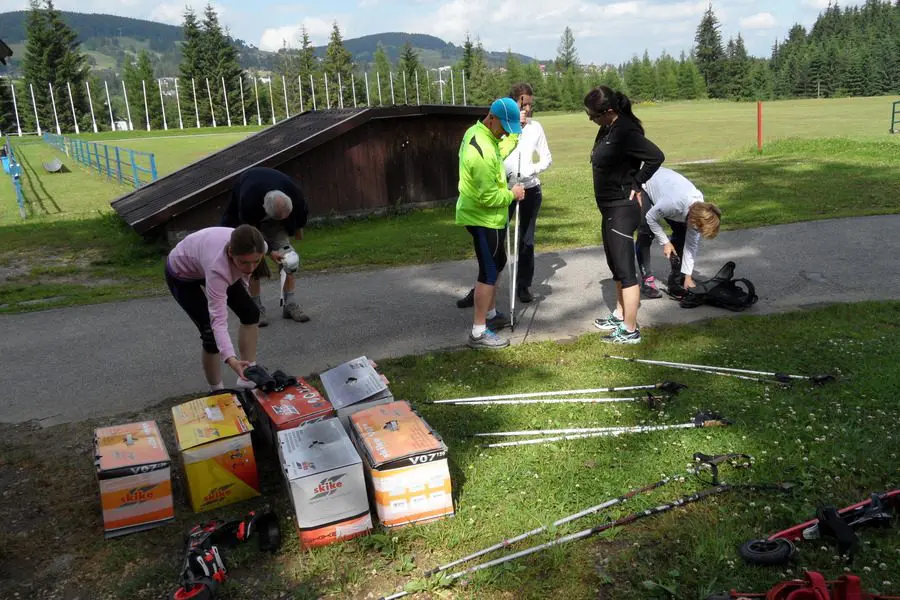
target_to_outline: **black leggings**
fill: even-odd
[[[505,229],[495,229],[479,226],[466,226],[467,231],[472,235],[474,247],[479,268],[477,281],[483,284],[496,285],[499,275],[505,267],[507,259],[505,248],[505,239],[506,233]]]
[[[601,232],[607,263],[615,281],[620,282],[623,289],[639,284],[635,269],[635,248],[634,235],[641,221],[641,210],[635,200],[625,205],[617,206],[601,207],[602,227]]]
[[[185,280],[176,278],[166,267],[165,272],[166,282],[173,297],[198,328],[204,351],[211,354],[218,354],[219,352],[211,326],[208,305],[208,301],[204,288],[204,280]],[[237,281],[226,289],[227,305],[238,317],[243,325],[258,324],[260,317],[259,309],[249,295],[248,291],[241,281]]]
[[[655,236],[646,221],[646,214],[653,205],[652,201],[646,193],[643,196],[643,204],[640,224],[638,231],[635,249],[638,267],[642,279],[652,275],[651,262],[651,247]],[[679,258],[683,256],[686,234],[686,223],[677,222],[666,218],[665,220],[673,230],[669,238],[674,247]]]
[[[514,202],[510,205],[509,214],[511,230],[509,235],[513,235],[512,230],[516,204],[520,205],[519,212],[520,221],[519,230],[519,239],[517,277],[516,285],[521,290],[531,287],[534,275],[535,237],[536,220],[542,203],[542,193],[541,186],[539,185],[525,190],[525,198],[520,202]]]

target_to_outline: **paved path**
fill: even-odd
[[[0,422],[18,422],[37,419],[48,425],[137,409],[176,395],[201,391],[205,386],[200,366],[198,333],[170,297],[0,316],[0,353],[6,360],[0,378]],[[278,316],[261,333],[261,364],[300,374],[316,372],[362,354],[377,360],[464,345],[472,311],[456,309],[455,300],[467,290],[475,270],[474,260],[303,278],[298,295],[313,321],[303,324],[282,321]],[[736,277],[746,277],[755,283],[760,300],[750,313],[771,313],[825,303],[900,298],[900,235],[900,215],[810,222],[723,233],[706,244],[697,269],[708,276],[728,259],[737,261]],[[513,342],[569,338],[594,331],[591,320],[605,313],[604,302],[613,290],[601,248],[587,248],[538,254],[534,292],[538,298],[520,315]],[[682,309],[666,298],[642,303],[641,325],[687,322],[734,313],[712,308]],[[264,289],[264,302],[277,314],[277,286],[273,280]],[[660,253],[654,249],[656,266],[664,266]],[[505,288],[500,292],[504,305],[508,302]]]

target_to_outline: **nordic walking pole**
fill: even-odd
[[[789,382],[765,379],[740,375],[733,373],[719,371],[702,368],[683,366],[659,361],[655,361],[608,355],[604,355],[606,358],[610,358],[651,365],[662,366],[684,370],[716,375],[725,376],[762,383],[782,385],[789,385]]]
[[[588,403],[592,404],[643,401],[648,401],[648,398],[641,396],[634,397],[587,398],[548,398],[526,399],[491,400],[448,403],[456,406],[474,405],[508,405],[531,404],[553,404],[576,403]],[[654,400],[665,400],[669,397],[660,397],[649,395]]]
[[[519,227],[520,201],[516,201],[515,210],[514,235],[514,245],[515,256],[512,265],[512,287],[510,291],[511,299],[511,309],[510,320],[511,332],[515,331],[515,297],[517,285],[519,250],[518,242],[519,238]],[[518,164],[516,182],[518,185],[521,180],[521,151],[518,154]]]
[[[672,381],[666,381],[661,383],[631,386],[595,388],[526,393],[519,393],[470,397],[431,401],[430,404],[462,403],[467,402],[490,400],[497,400],[572,395],[617,392],[639,390],[649,390],[658,389],[670,393],[675,394],[688,386]]]
[[[549,542],[531,547],[469,568],[448,576],[448,580],[452,581],[469,574],[523,557],[553,547],[599,534],[606,530],[626,525],[643,518],[671,510],[678,507],[730,490],[732,486],[723,484],[694,493],[669,503],[664,504],[642,511],[636,512],[615,521],[608,522],[600,525],[558,538]],[[406,596],[411,593],[404,591],[379,599],[383,600],[396,600]]]
[[[668,361],[656,361],[645,360],[637,362],[645,362],[649,364],[656,364],[675,367],[687,367],[705,370],[721,371],[753,375],[758,375],[773,376],[778,381],[782,383],[788,383],[792,380],[808,380],[817,383],[824,383],[835,379],[833,375],[827,374],[823,374],[811,376],[787,374],[779,372],[768,372],[735,368],[701,365]],[[632,360],[622,357],[609,356],[612,358],[623,358],[626,360]]]
[[[684,476],[682,472],[665,477],[656,482],[639,488],[635,488],[620,496],[555,521],[549,526],[554,528],[625,502],[640,494],[650,492]],[[549,527],[543,526],[530,531],[502,541],[489,547],[425,572],[423,576],[428,577],[497,550],[506,548],[529,537],[545,532]],[[701,465],[706,465],[713,469],[712,485],[718,485],[718,465],[730,460],[741,458],[748,461],[742,464],[735,464],[736,467],[749,466],[752,459],[749,455],[735,453],[709,456],[698,453],[694,453],[694,461]],[[693,468],[688,468],[687,474],[696,473]]]

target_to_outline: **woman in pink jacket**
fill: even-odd
[[[165,271],[166,282],[174,298],[199,329],[202,343],[202,364],[207,381],[213,390],[223,389],[221,364],[225,363],[238,375],[237,386],[251,388],[256,385],[244,377],[244,369],[256,364],[256,357],[260,311],[249,295],[249,276],[256,271],[266,277],[267,266],[263,259],[267,250],[266,243],[260,231],[249,225],[242,225],[234,229],[227,227],[209,227],[190,234],[177,244],[168,256]],[[238,342],[240,357],[236,353],[229,335],[227,323],[228,307],[240,318]]]

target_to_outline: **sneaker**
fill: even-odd
[[[601,341],[606,343],[621,344],[636,344],[641,343],[641,337],[640,330],[636,328],[633,332],[627,332],[624,325],[613,331],[608,335],[601,338]]]
[[[487,329],[482,335],[476,338],[470,332],[467,345],[472,348],[495,349],[499,349],[504,348],[510,345],[509,340],[498,336],[498,335],[489,329]]]
[[[259,306],[260,317],[258,324],[259,327],[266,327],[269,323],[267,319],[265,306]]]
[[[613,331],[618,329],[621,325],[623,321],[615,316],[614,313],[610,313],[607,317],[595,319],[593,323],[596,328],[605,331]]]
[[[654,276],[651,275],[643,279],[641,286],[641,295],[650,299],[656,299],[662,297],[662,294],[658,288]]]
[[[517,295],[519,300],[523,303],[531,303],[535,299],[528,288],[519,288]]]
[[[458,308],[470,308],[474,306],[474,287],[462,298],[457,300],[456,304]]]
[[[502,329],[511,325],[511,322],[508,316],[501,312],[497,311],[496,315],[492,318],[486,320],[486,324],[489,330],[498,331]]]
[[[283,318],[301,322],[308,322],[310,319],[303,311],[299,304],[292,302],[283,306]]]
[[[249,379],[243,379],[238,377],[234,387],[237,389],[241,389],[250,390],[257,388],[256,383]]]

